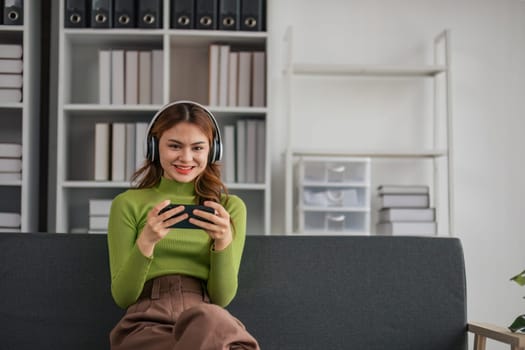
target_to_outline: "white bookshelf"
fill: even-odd
[[[117,29],[65,28],[63,16],[59,15],[58,46],[59,67],[58,78],[57,129],[57,179],[56,186],[55,231],[67,233],[88,230],[88,199],[110,199],[130,187],[129,181],[94,181],[94,125],[98,122],[149,122],[161,105],[176,100],[194,100],[206,105],[213,112],[221,126],[231,124],[241,118],[255,118],[265,120],[268,131],[270,122],[268,107],[241,107],[209,106],[208,101],[208,46],[213,43],[227,44],[236,49],[265,51],[268,57],[268,32],[255,32],[204,30],[182,30],[170,28],[170,0],[163,0],[163,27],[158,29]],[[153,105],[102,105],[98,103],[98,53],[99,49],[162,50],[164,78],[162,82],[163,92],[162,104]],[[247,234],[269,234],[270,224],[270,154],[267,131],[265,146],[265,180],[261,183],[226,183],[230,193],[238,195],[245,201],[248,208]],[[61,0],[59,14],[63,13],[65,0]]]
[[[453,211],[452,144],[452,120],[450,78],[450,34],[447,29],[436,36],[433,43],[434,61],[430,64],[387,65],[379,64],[313,63],[295,61],[293,55],[293,28],[289,28],[285,37],[285,43],[288,55],[287,63],[283,73],[288,87],[287,109],[288,117],[288,143],[285,155],[286,172],[285,187],[286,191],[285,202],[286,219],[285,224],[287,234],[305,234],[304,227],[298,224],[303,213],[296,194],[304,185],[298,180],[297,167],[304,157],[319,157],[328,159],[335,157],[351,159],[358,157],[371,160],[372,166],[380,161],[401,162],[405,161],[427,162],[430,166],[432,174],[431,178],[431,198],[438,214],[438,235],[454,235]],[[293,105],[296,98],[292,83],[300,79],[315,79],[319,81],[331,79],[373,79],[378,82],[382,79],[429,79],[433,80],[432,119],[432,147],[421,147],[405,148],[387,147],[383,149],[369,149],[349,142],[348,146],[343,148],[332,148],[314,147],[298,142],[292,131],[300,121],[295,112]],[[367,229],[357,234],[373,234],[375,223],[371,222]],[[438,88],[442,93],[438,99]],[[368,194],[372,197],[375,189]],[[325,115],[331,115],[329,109]],[[327,233],[320,230],[318,234]]]
[[[22,144],[22,169],[21,180],[0,181],[0,195],[3,199],[0,203],[0,212],[19,213],[21,217],[20,232],[34,232],[38,230],[39,178],[39,164],[40,84],[40,35],[41,31],[40,24],[40,1],[24,1],[23,25],[0,25],[0,44],[15,44],[22,45],[23,65],[23,76],[22,103],[0,103],[0,143],[13,143]]]

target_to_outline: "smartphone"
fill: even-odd
[[[177,204],[170,204],[165,207],[159,211],[159,215],[169,210],[178,206],[183,205],[184,207],[184,211],[176,215],[170,217],[170,219],[177,216],[187,213],[189,216],[188,218],[177,223],[169,227],[172,228],[178,228],[199,229],[203,229],[189,222],[189,218],[195,218],[207,222],[211,222],[207,220],[194,214],[193,210],[197,209],[211,213],[215,213],[215,209],[202,205]]]

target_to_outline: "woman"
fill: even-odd
[[[113,298],[120,307],[127,308],[126,314],[110,333],[111,348],[115,350],[134,349],[146,350],[177,349],[259,349],[257,342],[246,330],[243,325],[223,308],[234,298],[237,288],[237,277],[245,240],[246,208],[239,196],[227,195],[226,189],[220,178],[220,170],[216,162],[222,155],[222,146],[218,126],[212,114],[205,107],[190,101],[181,101],[165,105],[155,116],[148,127],[147,144],[147,158],[144,166],[134,174],[133,181],[138,184],[136,189],[131,189],[117,196],[112,203],[108,229],[108,240]],[[184,210],[184,205],[199,204],[210,208],[211,212],[195,209],[191,218]],[[184,221],[199,228],[169,228]],[[176,206],[166,211],[161,211],[170,204]]]

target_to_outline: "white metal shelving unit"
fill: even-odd
[[[163,103],[184,99],[196,100],[204,104],[208,101],[208,46],[213,43],[225,43],[237,48],[247,48],[267,51],[268,56],[268,32],[255,32],[204,30],[183,30],[170,28],[170,0],[163,0],[163,27],[158,29],[117,29],[65,28],[63,16],[59,15],[59,65],[57,129],[57,169],[55,225],[55,232],[69,232],[87,228],[88,216],[88,198],[110,199],[130,187],[130,182],[93,181],[93,170],[94,124],[101,121],[112,122],[149,122],[161,105],[99,105],[98,100],[98,50],[115,48],[139,50],[162,50],[164,62]],[[231,193],[239,195],[248,205],[248,234],[269,234],[270,224],[270,168],[267,131],[266,136],[266,174],[264,183],[226,183]],[[208,106],[221,124],[230,124],[243,117],[265,118],[268,130],[270,122],[267,107],[234,107]],[[175,88],[178,75],[189,72],[194,76],[191,84],[185,84],[181,91]],[[60,14],[64,13],[64,0],[60,0]],[[195,59],[188,63],[188,57]]]
[[[288,88],[288,101],[294,101],[294,92],[292,86],[292,80],[300,78],[305,79],[339,77],[343,79],[350,79],[358,77],[371,77],[386,79],[397,77],[410,78],[433,79],[434,87],[434,102],[437,100],[437,89],[443,89],[444,112],[438,113],[438,104],[434,103],[433,115],[433,147],[428,149],[415,148],[405,149],[371,149],[350,147],[346,149],[329,149],[321,148],[313,149],[295,144],[292,131],[295,124],[292,102],[288,102],[288,147],[285,154],[286,174],[286,204],[286,232],[295,234],[300,233],[294,222],[294,210],[297,205],[294,192],[297,186],[294,169],[299,160],[304,157],[344,157],[352,158],[359,157],[370,158],[372,163],[380,159],[403,160],[431,160],[433,167],[433,198],[437,213],[436,217],[443,217],[445,222],[439,224],[439,235],[454,235],[453,165],[451,92],[450,53],[450,32],[446,29],[434,38],[434,63],[429,65],[408,65],[404,66],[390,65],[342,64],[305,63],[295,62],[293,58],[293,44],[292,29],[288,28],[285,39],[288,51],[288,60],[284,73]],[[439,77],[443,77],[442,81],[438,81]],[[440,124],[445,127],[439,128]],[[443,143],[439,142],[444,139]]]
[[[23,65],[23,76],[22,103],[0,103],[0,142],[22,144],[22,169],[21,180],[0,181],[0,194],[4,199],[0,204],[0,211],[20,213],[21,217],[20,232],[35,232],[38,228],[39,167],[40,83],[40,1],[25,1],[23,15],[24,20],[22,25],[0,25],[0,44],[17,44],[22,45]]]

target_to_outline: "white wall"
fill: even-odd
[[[467,270],[469,320],[485,321],[506,326],[520,313],[525,313],[524,289],[508,281],[509,277],[525,268],[525,237],[523,233],[525,161],[523,155],[525,148],[525,3],[521,0],[336,0],[313,1],[294,0],[269,0],[268,24],[272,40],[269,66],[270,74],[272,122],[272,231],[284,233],[284,165],[282,156],[287,144],[286,90],[282,75],[286,49],[282,40],[288,25],[293,27],[294,48],[293,55],[297,61],[353,63],[431,63],[433,37],[447,27],[451,32],[452,88],[455,200],[455,229],[464,246]],[[354,142],[378,144],[382,140],[404,144],[425,144],[427,134],[420,135],[411,127],[419,122],[414,116],[428,116],[426,85],[402,88],[379,88],[373,84],[360,90],[351,84],[335,80],[330,85],[321,81],[294,84],[295,112],[306,119],[297,125],[293,133],[313,143],[343,145],[342,135],[351,135]],[[372,95],[378,100],[367,111],[363,105],[353,108],[362,113],[357,118],[347,111],[347,103],[370,99]],[[327,128],[314,120],[325,114],[335,116],[343,127]],[[392,138],[393,117],[404,118],[400,138]],[[388,130],[379,137],[371,130]],[[496,345],[494,349],[507,349]]]

